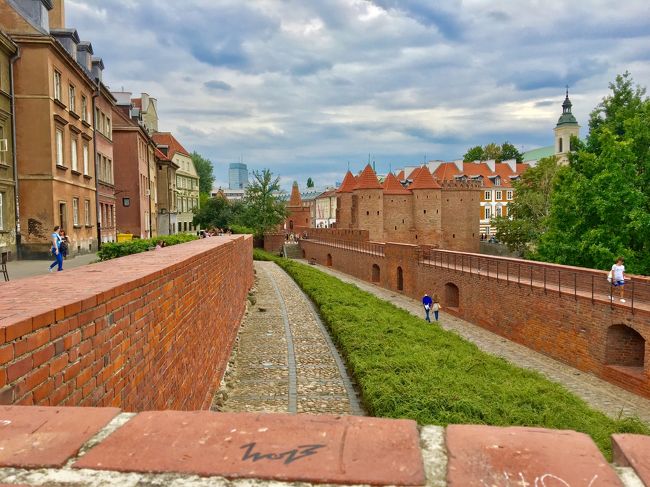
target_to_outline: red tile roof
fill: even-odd
[[[521,176],[521,174],[527,170],[529,166],[528,164],[517,164],[515,173],[512,171],[508,164],[500,163],[496,163],[494,173],[486,163],[476,163],[468,162],[463,164],[463,171],[459,171],[457,167],[454,163],[442,163],[433,174],[439,180],[454,180],[458,176],[467,176],[468,178],[477,177],[481,177],[485,187],[493,187],[495,178],[500,176],[501,182],[500,187],[511,187],[512,178]]]
[[[397,178],[399,181],[403,181],[405,178],[405,174],[404,170],[402,170],[398,173]]]
[[[391,173],[389,173],[384,182],[384,194],[400,195],[401,194],[412,194],[409,190],[404,188],[395,176]]]
[[[166,161],[171,161],[171,159],[164,154],[160,149],[156,147],[154,152],[156,157],[161,160]]]
[[[351,193],[356,185],[356,179],[354,175],[348,170],[341,185],[337,190],[337,193]]]
[[[440,184],[435,180],[427,168],[423,166],[418,170],[414,171],[411,176],[413,181],[409,187],[410,190],[421,189],[437,189],[441,188]]]
[[[356,190],[361,189],[382,189],[382,187],[378,180],[375,172],[369,164],[368,164],[357,178],[357,183],[354,189]]]
[[[337,190],[333,189],[325,191],[324,192],[317,196],[317,198],[325,198],[333,196],[336,194]]]
[[[169,147],[168,152],[168,157],[171,159],[177,153],[190,157],[190,154],[170,132],[157,132],[152,135],[152,138],[157,145],[165,145]]]
[[[135,99],[131,99],[131,101],[134,107],[140,109],[142,108],[142,99],[140,98],[133,98]]]

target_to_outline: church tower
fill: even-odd
[[[570,140],[572,136],[579,137],[579,131],[580,127],[577,122],[571,111],[572,105],[568,95],[568,88],[567,86],[566,96],[562,105],[563,111],[554,130],[555,134],[555,155],[557,156],[559,163],[564,165],[568,164],[568,154],[571,150]]]

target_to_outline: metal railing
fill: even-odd
[[[365,241],[353,241],[330,238],[322,236],[308,236],[302,240],[304,240],[340,249],[360,252],[379,257],[384,257],[384,244],[382,243],[369,242]]]
[[[625,302],[619,301],[619,290],[613,287],[607,279],[607,271],[598,270],[516,259],[442,250],[425,247],[418,247],[418,264],[463,272],[475,276],[479,279],[504,281],[506,285],[526,286],[541,289],[544,293],[555,292],[562,296],[589,298],[592,302],[597,301],[608,301],[611,307],[618,306],[629,307],[633,313],[639,310],[650,312],[650,278],[642,276],[631,276],[625,287]]]

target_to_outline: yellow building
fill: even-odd
[[[16,247],[15,192],[13,137],[13,109],[11,101],[12,79],[12,64],[17,52],[17,46],[0,30],[0,252],[10,251],[15,257]]]

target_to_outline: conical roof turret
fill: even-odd
[[[297,181],[294,181],[288,206],[293,207],[301,207],[302,205],[302,200]]]
[[[568,92],[568,88],[567,86],[565,99],[562,105],[563,110],[562,114],[558,120],[557,126],[566,125],[576,125],[578,124],[576,119],[572,113],[572,104],[569,98]]]
[[[364,169],[357,179],[357,183],[354,189],[382,189],[382,187],[378,180],[375,172],[369,163]]]
[[[423,166],[418,169],[412,173],[413,182],[411,184],[408,189],[412,190],[421,189],[440,189],[441,187],[439,183],[434,179],[432,175],[427,168]]]
[[[341,185],[336,192],[339,193],[351,193],[354,189],[356,185],[356,179],[354,175],[348,170]]]
[[[412,194],[408,189],[405,189],[395,176],[391,173],[389,173],[385,180],[383,185],[384,189],[384,194],[397,195],[401,195]]]

